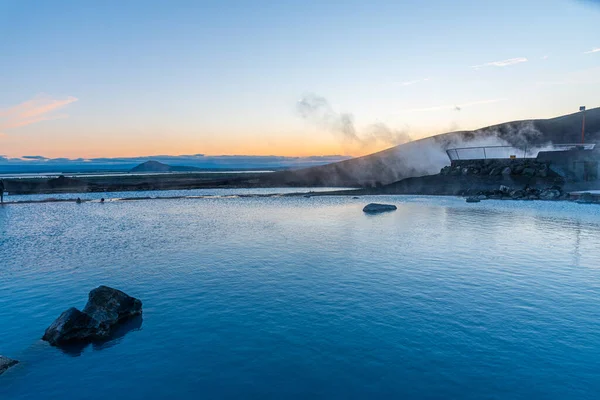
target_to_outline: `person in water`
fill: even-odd
[[[3,200],[4,192],[5,188],[4,183],[1,179],[0,181],[0,204],[3,204]]]

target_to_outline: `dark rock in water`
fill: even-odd
[[[594,202],[594,198],[592,194],[587,192],[586,193],[582,193],[579,197],[576,202],[582,204],[590,204]]]
[[[468,197],[466,200],[467,203],[476,203],[480,202],[480,201],[479,197]]]
[[[19,361],[8,358],[0,355],[0,375],[10,368],[11,367],[19,363]]]
[[[96,337],[98,322],[88,315],[73,307],[61,314],[46,330],[42,340],[48,341],[51,345],[58,345],[73,341],[84,340]]]
[[[106,336],[109,334],[112,327],[120,322],[141,314],[142,312],[142,302],[138,299],[129,296],[123,292],[106,286],[100,286],[89,293],[88,303],[86,305],[83,312],[99,322],[97,335]]]
[[[42,339],[55,346],[74,342],[85,342],[104,339],[108,338],[116,326],[120,323],[131,318],[142,314],[142,302],[118,290],[104,286],[100,286],[89,293],[88,301],[83,311],[71,308],[61,314],[47,329]]]
[[[373,203],[369,204],[363,208],[363,212],[368,213],[375,213],[391,211],[395,210],[398,208],[394,205],[384,204]]]
[[[359,197],[355,196],[353,197],[351,198],[353,199],[359,199]]]

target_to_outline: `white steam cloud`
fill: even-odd
[[[391,128],[381,122],[372,124],[358,131],[355,125],[353,115],[349,113],[341,113],[334,110],[328,101],[324,97],[312,94],[303,97],[296,103],[296,109],[301,118],[315,125],[328,130],[337,136],[344,144],[354,147],[364,148],[379,144],[393,146],[409,142],[411,139],[406,130],[399,130]]]

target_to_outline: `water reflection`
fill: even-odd
[[[97,340],[89,342],[76,342],[57,346],[63,353],[72,357],[80,357],[86,348],[91,345],[94,351],[97,351],[110,348],[120,343],[125,336],[130,332],[133,332],[141,330],[143,321],[143,317],[140,315],[126,321],[120,324],[107,339]]]

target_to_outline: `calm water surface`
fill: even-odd
[[[0,399],[323,398],[412,398],[569,399],[598,398],[600,384],[600,207],[567,203],[488,201],[471,205],[458,198],[393,196],[373,198],[327,197],[224,198],[144,200],[134,202],[21,204],[0,207],[0,353],[23,361],[0,377]],[[143,300],[144,316],[114,341],[64,352],[39,341],[44,329],[69,306],[83,307],[89,290],[101,284],[113,286]],[[398,211],[372,216],[362,214],[362,206],[374,200],[396,204]]]

